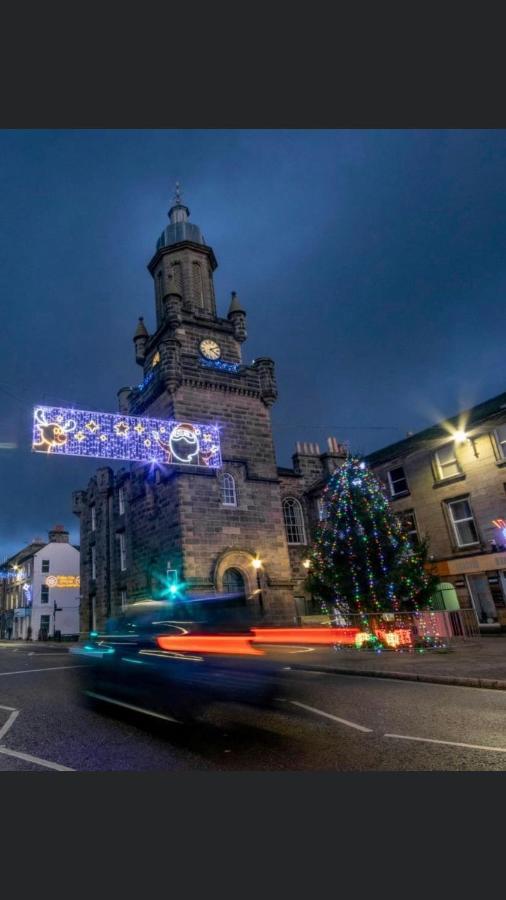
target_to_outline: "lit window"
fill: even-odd
[[[329,515],[328,505],[322,497],[317,498],[317,509],[318,517],[319,521],[323,521],[327,519]]]
[[[442,480],[462,473],[456,457],[455,444],[452,442],[442,447],[435,452],[434,458],[439,479]]]
[[[41,569],[42,573],[49,573],[50,569],[50,561],[48,560],[43,559],[41,565]]]
[[[49,587],[46,585],[42,585],[41,588],[41,604],[47,604],[49,601]]]
[[[447,505],[458,546],[463,547],[469,546],[478,543],[478,535],[473,515],[469,501],[466,498],[453,501],[449,501]]]
[[[495,435],[500,456],[504,459],[506,459],[506,424],[499,427],[495,430]]]
[[[398,467],[387,472],[391,496],[394,497],[408,492],[408,484],[403,467]]]
[[[222,477],[222,504],[228,506],[237,506],[237,501],[235,481],[232,475],[224,473]]]
[[[412,546],[415,547],[419,544],[419,536],[416,518],[414,510],[403,510],[399,515],[403,529],[408,537]]]
[[[96,509],[95,505],[91,505],[91,530],[94,531],[96,530]]]
[[[127,604],[127,595],[126,590],[121,590],[121,608],[124,609]]]
[[[125,533],[121,531],[117,536],[119,544],[120,568],[121,571],[125,571],[127,567],[126,564],[126,548]]]
[[[123,515],[125,511],[125,499],[124,488],[120,487],[118,492],[119,514]]]
[[[94,545],[91,548],[91,578],[92,580],[96,579],[96,549]]]
[[[300,502],[294,498],[288,498],[283,501],[283,514],[288,544],[305,544],[306,542],[304,523],[302,509]]]

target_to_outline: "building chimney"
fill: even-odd
[[[49,542],[69,543],[69,532],[65,529],[63,525],[55,525],[48,533],[49,538]]]

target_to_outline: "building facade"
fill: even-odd
[[[140,318],[133,340],[136,360],[143,370],[143,381],[136,387],[124,387],[118,392],[119,410],[126,416],[177,420],[184,432],[179,447],[194,439],[192,423],[219,424],[222,467],[213,468],[178,462],[178,455],[170,454],[170,464],[136,465],[115,472],[109,465],[99,468],[86,489],[74,493],[74,511],[81,520],[81,630],[94,629],[129,602],[160,595],[170,576],[184,583],[186,592],[242,591],[246,603],[271,623],[293,623],[299,613],[310,530],[317,503],[307,491],[331,472],[344,453],[334,440],[323,455],[315,445],[300,445],[294,457],[294,469],[277,469],[269,410],[278,396],[273,361],[265,356],[247,363],[243,358],[243,345],[247,338],[246,314],[234,292],[225,318],[218,315],[213,282],[216,258],[197,225],[189,222],[189,210],[177,197],[148,268],[154,283],[156,329],[151,335]]]
[[[446,590],[446,597],[453,597],[461,608],[474,608],[483,631],[506,627],[506,392],[457,416],[369,455],[368,462],[384,484],[394,510],[403,520],[413,541],[428,538],[430,559]]]
[[[69,543],[69,534],[63,527],[57,525],[49,533],[47,542],[37,539],[2,563],[0,567],[0,637],[4,639],[33,640],[55,637],[55,632],[67,637],[79,636],[80,624],[79,616],[80,594],[80,558],[79,549]]]

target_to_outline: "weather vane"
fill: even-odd
[[[177,205],[181,203],[182,198],[181,193],[181,185],[179,181],[176,181],[175,194],[175,202]]]

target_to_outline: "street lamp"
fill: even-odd
[[[257,586],[257,594],[259,602],[260,609],[263,615],[263,600],[261,587],[260,576],[260,571],[262,567],[262,561],[257,557],[251,562],[256,572]]]
[[[306,558],[307,559],[304,559],[302,563],[303,566],[307,571],[310,567],[311,563],[310,559]]]

